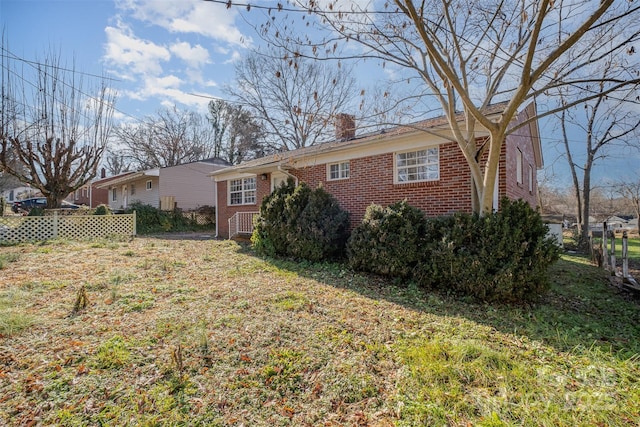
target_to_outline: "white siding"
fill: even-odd
[[[135,187],[135,194],[129,194],[129,204],[137,202],[159,208],[159,177],[155,176],[144,176],[128,184],[129,193],[132,183]],[[151,181],[151,189],[147,190],[147,181]]]
[[[204,162],[196,162],[176,166],[160,169],[160,186],[159,193],[160,197],[173,197],[178,208],[186,211],[196,209],[202,206],[216,206],[215,183],[208,174],[220,168],[222,166]]]
[[[158,208],[159,206],[159,195],[158,184],[159,178],[156,176],[141,176],[134,180],[114,184],[109,186],[108,191],[108,202],[110,209],[125,209],[135,202],[139,202],[145,204]],[[146,190],[146,182],[151,180],[152,184],[152,190]],[[116,190],[116,200],[113,200],[112,193],[114,186]],[[131,194],[131,190],[132,184],[135,188],[135,194]]]

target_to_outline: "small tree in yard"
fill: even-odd
[[[3,54],[1,114],[0,133],[0,167],[4,173],[8,173],[41,192],[47,199],[48,208],[59,208],[63,199],[69,194],[83,186],[95,176],[107,143],[112,118],[114,97],[103,81],[94,92],[84,92],[80,74],[66,69],[54,55],[48,56],[44,62],[33,66],[33,73],[20,72],[11,59],[16,57]],[[3,43],[3,52],[8,52]]]
[[[258,252],[272,256],[279,255],[314,261],[339,257],[343,254],[346,241],[348,237],[349,223],[348,213],[341,209],[338,203],[332,195],[321,188],[312,190],[304,183],[296,187],[291,179],[262,201],[260,214],[252,236],[252,243]]]

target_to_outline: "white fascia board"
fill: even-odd
[[[239,172],[227,174],[219,176],[212,176],[212,179],[216,182],[222,182],[230,180],[246,178],[256,177],[258,173],[254,173],[238,171]]]
[[[381,135],[385,140],[377,139],[354,144],[347,147],[316,153],[306,157],[298,159],[291,159],[290,166],[294,168],[299,168],[350,160],[390,153],[422,149],[437,146],[450,141],[451,139],[422,132],[424,133],[414,133],[385,138]]]

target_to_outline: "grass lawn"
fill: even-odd
[[[630,260],[634,260],[640,263],[640,238],[627,238],[628,246],[628,255]],[[616,236],[616,256],[622,257],[622,239],[620,236]]]
[[[194,241],[141,237],[131,241],[67,242],[0,247],[0,425],[15,426],[29,425],[340,426],[490,426],[513,425],[542,426],[637,426],[640,419],[640,303],[610,285],[604,272],[587,264],[583,257],[565,256],[549,271],[555,287],[542,301],[531,307],[505,307],[476,304],[355,273],[340,264],[308,264],[258,258],[246,246],[229,241]]]

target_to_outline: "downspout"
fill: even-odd
[[[213,179],[214,185],[214,190],[215,210],[215,234],[214,238],[219,238],[218,234],[219,214],[219,205],[217,197],[217,186],[218,182]]]
[[[298,178],[294,175],[283,169],[282,166],[279,165],[277,168],[278,170],[289,177],[293,178],[295,183],[296,188],[298,185]]]

